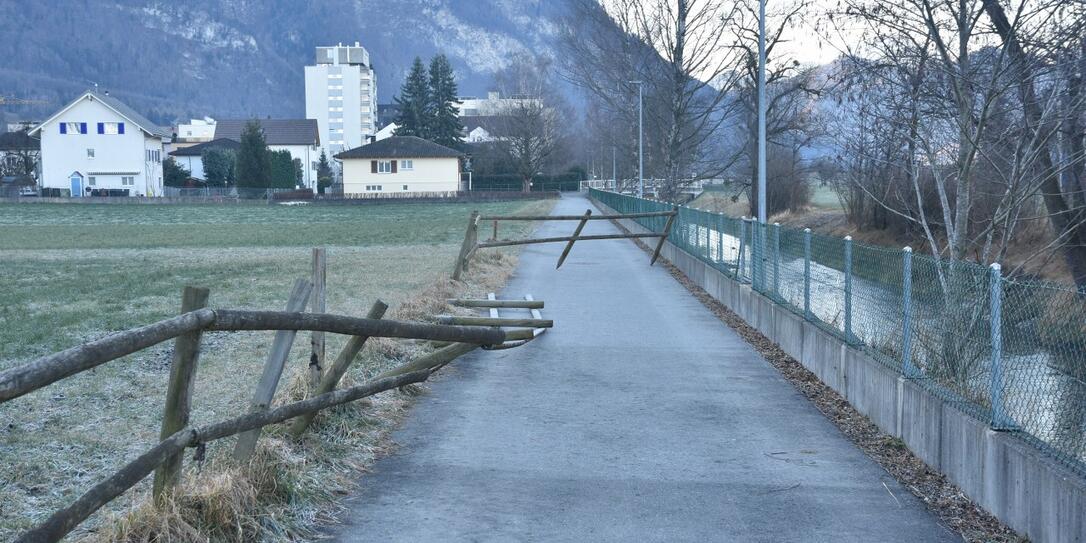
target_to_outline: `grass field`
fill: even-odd
[[[462,239],[468,214],[475,208],[485,213],[546,213],[552,202],[534,201],[479,204],[395,204],[364,206],[310,206],[0,205],[0,371],[106,334],[177,314],[181,286],[188,284],[211,288],[210,306],[281,310],[294,278],[309,276],[311,246],[328,246],[328,312],[362,316],[378,296],[394,307],[448,274]],[[140,453],[157,439],[172,345],[165,344],[80,374],[0,407],[0,540],[5,540],[71,501],[105,475]],[[194,397],[195,423],[211,422],[244,413],[273,334],[269,333],[206,334]],[[309,334],[299,334],[289,365],[296,370],[305,367]],[[301,526],[314,520],[312,511],[292,511]],[[530,226],[511,224],[502,235],[521,235]],[[344,341],[332,335],[327,350],[333,357]],[[133,502],[131,494],[110,507],[118,511]]]
[[[751,214],[746,193],[740,193],[737,187],[729,186],[721,191],[705,191],[694,200],[691,205],[715,211],[722,211],[729,215],[738,217]],[[820,210],[841,211],[842,207],[837,194],[831,186],[812,182],[809,206],[812,210]],[[738,197],[733,202],[730,198],[738,193]]]

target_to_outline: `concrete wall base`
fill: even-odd
[[[668,242],[661,253],[689,278],[779,346],[846,399],[855,408],[873,421],[881,430],[900,439],[929,466],[941,472],[975,502],[1021,534],[1034,541],[1086,542],[1086,478],[1067,468],[1015,434],[991,430],[986,423],[976,419],[887,364],[877,361],[859,347],[851,346],[793,312],[736,281]],[[630,219],[619,221],[634,233],[648,231]],[[617,213],[607,206],[594,202],[604,212]]]

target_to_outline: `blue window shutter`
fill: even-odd
[[[119,122],[121,123],[118,123],[118,134],[124,134],[125,132],[125,125],[123,122]]]
[[[104,134],[104,123],[102,122],[98,122],[97,125],[97,133],[100,134]]]
[[[82,122],[81,124],[80,122],[80,133],[83,134],[87,134],[87,124],[86,122]]]
[[[67,124],[61,121],[60,126],[60,133],[63,134],[67,134]]]

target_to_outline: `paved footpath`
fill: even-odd
[[[556,327],[524,348],[476,353],[452,364],[420,400],[394,438],[401,446],[366,475],[334,535],[343,542],[411,541],[960,541],[888,474],[852,444],[754,350],[699,303],[661,267],[648,267],[648,256],[627,239],[579,242],[560,271],[553,269],[563,244],[525,246],[517,273],[504,292],[510,298],[529,293],[546,302],[543,317],[555,319]],[[580,214],[592,205],[583,197],[566,197],[555,207],[555,214]],[[551,221],[537,235],[569,235],[576,223]],[[591,221],[584,234],[617,233],[607,221]]]

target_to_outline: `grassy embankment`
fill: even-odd
[[[549,210],[553,202],[537,201],[479,204],[424,204],[328,207],[317,206],[2,205],[0,213],[0,371],[42,355],[175,314],[183,284],[209,287],[211,307],[281,309],[294,279],[309,275],[311,246],[328,246],[328,312],[362,316],[378,297],[391,305],[390,318],[417,318],[444,310],[443,298],[457,293],[481,294],[499,287],[516,264],[512,252],[485,251],[464,285],[452,285],[447,279],[470,212],[537,214]],[[186,464],[200,473],[173,505],[176,515],[148,515],[146,507],[119,516],[148,497],[148,480],[85,523],[76,536],[142,539],[157,532],[177,540],[290,539],[305,535],[336,515],[335,497],[350,488],[359,469],[382,452],[384,438],[410,399],[397,391],[333,411],[305,439],[293,444],[274,427],[251,468],[237,469],[222,461],[233,440],[211,444],[204,465]],[[172,344],[163,344],[63,381],[0,406],[0,541],[36,524],[157,441]],[[270,333],[206,334],[195,389],[193,423],[202,424],[242,414],[246,409],[272,338]],[[373,340],[344,381],[356,382],[419,351],[418,344]],[[299,333],[276,401],[301,394],[297,379],[308,361],[308,334]],[[330,335],[327,350],[334,357],[346,339]],[[503,235],[523,235],[529,224],[509,224]]]

